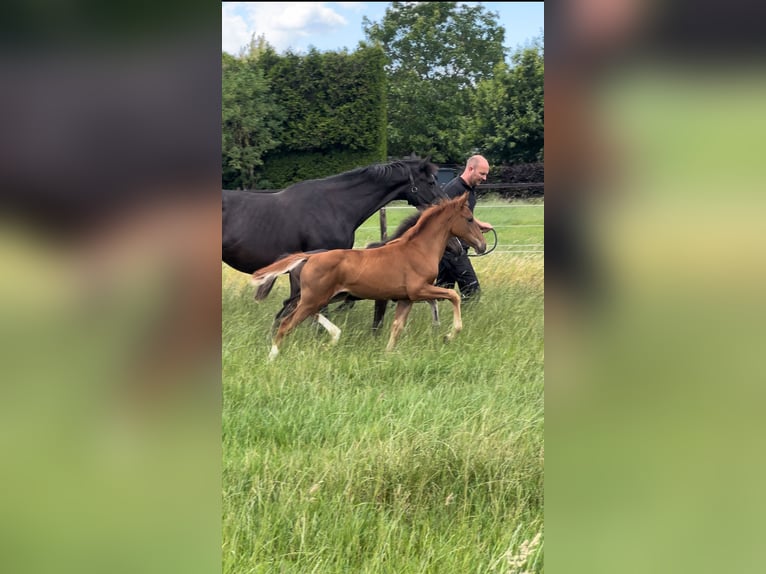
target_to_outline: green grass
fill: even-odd
[[[267,363],[271,322],[288,290],[283,277],[265,302],[254,304],[247,276],[223,267],[223,571],[227,573],[438,573],[543,571],[542,541],[517,569],[512,556],[543,530],[543,257],[494,254],[473,260],[484,291],[480,301],[463,312],[464,329],[451,344],[442,341],[453,320],[449,303],[440,301],[441,327],[432,327],[428,305],[417,303],[393,353],[384,352],[393,312],[388,311],[381,336],[371,335],[372,301],[359,301],[351,311],[330,313],[344,333],[333,348],[325,331],[307,320],[285,339],[276,362]],[[488,210],[480,216],[494,223],[508,209]]]

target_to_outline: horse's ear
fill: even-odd
[[[432,156],[428,154],[421,162],[421,167],[425,172],[434,177],[436,177],[438,173],[438,166],[432,162]]]

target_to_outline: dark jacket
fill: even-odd
[[[450,198],[458,197],[467,191],[469,192],[469,207],[473,213],[476,203],[476,196],[475,187],[471,187],[463,181],[460,176],[457,176],[442,186],[443,192]]]

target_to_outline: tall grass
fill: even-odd
[[[223,278],[223,571],[227,573],[273,572],[384,573],[542,572],[543,543],[533,538],[543,530],[543,259],[493,255],[474,260],[484,290],[480,302],[463,308],[464,329],[451,344],[442,342],[452,320],[451,305],[440,302],[442,326],[432,327],[428,305],[416,304],[393,353],[384,350],[393,313],[388,312],[381,336],[371,334],[372,302],[362,300],[347,312],[331,311],[331,318],[344,332],[334,348],[324,330],[307,320],[284,340],[278,360],[267,363],[271,322],[288,290],[283,278],[266,301],[254,304],[247,276],[224,267]]]

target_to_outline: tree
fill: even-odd
[[[277,133],[280,124],[281,112],[272,97],[269,85],[258,62],[259,56],[265,48],[263,44],[252,41],[247,51],[241,52],[238,58],[222,52],[222,184],[224,188],[257,188],[257,168],[263,164],[263,157],[266,152],[276,147],[279,143]]]
[[[297,181],[322,177],[386,159],[386,81],[384,69],[385,55],[379,47],[363,47],[352,53],[342,52],[320,52],[313,48],[305,55],[288,52],[281,56],[266,53],[259,59],[285,118],[280,134],[280,145],[266,155],[263,176],[271,186],[283,187]]]
[[[253,33],[249,42],[245,45],[241,47],[238,53],[238,59],[243,60],[256,60],[261,56],[269,51],[273,50],[266,40],[264,35],[262,34],[256,37]]]
[[[392,2],[379,24],[363,17],[363,27],[368,41],[381,45],[388,60],[386,70],[388,78],[388,150],[391,155],[403,156],[415,152],[421,155],[431,155],[437,162],[462,163],[475,145],[465,137],[467,124],[474,117],[471,109],[476,85],[484,79],[490,77],[496,64],[504,60],[503,42],[505,31],[497,22],[497,15],[486,11],[482,5],[470,5],[454,2]]]
[[[535,40],[530,46],[520,49],[512,55],[513,66],[509,68],[505,63],[497,64],[493,77],[483,80],[477,88],[472,125],[472,140],[492,164],[503,164],[542,161],[544,145],[544,52],[542,40]]]

